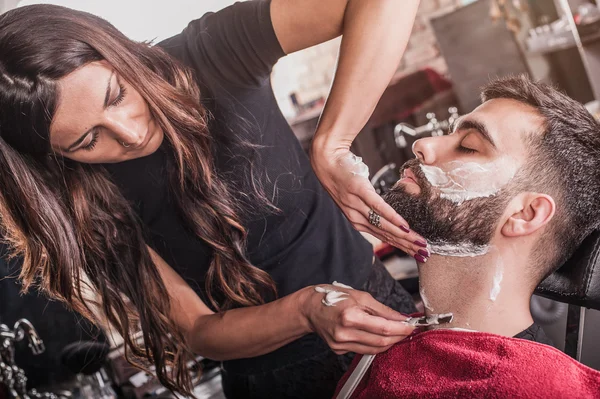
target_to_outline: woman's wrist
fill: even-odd
[[[314,298],[314,286],[308,286],[296,292],[295,296],[295,300],[296,312],[300,316],[302,328],[304,333],[310,333],[315,332],[311,321],[311,316],[312,310],[314,306],[313,302]]]
[[[312,140],[311,151],[312,149],[313,154],[329,156],[338,156],[349,151],[352,143],[352,140],[343,137],[330,131],[317,130]]]

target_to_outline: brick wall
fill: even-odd
[[[286,117],[291,118],[297,114],[289,98],[291,93],[296,93],[300,103],[305,103],[326,96],[330,87],[341,39],[338,38],[314,47],[290,55],[280,60],[274,68],[272,79],[274,89],[278,103]],[[443,74],[447,73],[447,67],[439,52],[434,34],[429,23],[429,19],[449,11],[465,0],[421,0],[413,31],[403,58],[398,68],[398,73],[407,73],[413,70],[428,66]]]

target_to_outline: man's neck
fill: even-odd
[[[444,328],[459,328],[492,333],[512,337],[530,326],[533,322],[529,308],[531,292],[523,280],[522,273],[515,273],[518,260],[502,254],[498,251],[492,251],[484,256],[472,257],[450,257],[433,255],[427,263],[419,266],[420,289],[427,314],[453,313],[454,317],[452,323],[439,327]]]

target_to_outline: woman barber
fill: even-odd
[[[279,57],[344,34],[334,83],[314,141],[313,162],[321,181],[356,228],[371,232],[416,256],[426,256],[421,239],[374,193],[367,180],[338,165],[349,153],[350,143],[367,120],[392,75],[406,45],[419,1],[302,0],[245,1],[191,22],[183,32],[155,46],[130,41],[106,21],[85,13],[51,5],[36,5],[13,10],[0,16],[0,200],[3,232],[14,254],[24,257],[21,278],[26,288],[33,284],[98,322],[108,322],[123,336],[129,352],[152,360],[162,384],[175,391],[190,394],[185,361],[192,352],[224,362],[223,383],[227,397],[329,397],[347,364],[346,352],[379,353],[412,332],[399,313],[415,310],[410,298],[373,257],[370,245],[353,228],[321,186],[275,102],[269,81],[270,70]],[[316,286],[345,293],[344,300],[330,307]],[[145,345],[139,347],[131,336],[141,326]],[[336,280],[358,289],[326,285]],[[92,314],[92,303],[101,310]]]

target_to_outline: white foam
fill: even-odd
[[[501,285],[500,285],[503,278],[503,270],[504,272],[503,263],[499,262],[496,269],[493,280],[492,287],[490,291],[490,298],[491,302],[496,300],[501,289]]]
[[[343,292],[332,291],[334,292],[327,293],[325,297],[325,298],[322,299],[322,303],[325,305],[330,307],[335,305],[337,303],[345,300],[348,299],[348,294]]]
[[[339,162],[341,166],[349,171],[354,175],[355,175],[369,179],[369,169],[367,165],[361,160],[363,159],[350,152],[342,157]]]
[[[346,284],[340,283],[336,281],[335,281],[331,284],[338,287],[349,289],[351,290],[354,288]]]
[[[430,311],[433,312],[434,310],[433,308],[428,301],[427,297],[425,295],[425,291],[423,287],[421,285],[419,290],[421,298],[423,302],[424,307]]]
[[[428,246],[430,253],[444,256],[465,257],[473,257],[485,255],[489,251],[490,247],[489,245],[478,245],[468,242],[464,242],[456,244],[452,244],[444,241],[434,242],[429,241]]]
[[[506,156],[493,162],[482,164],[472,162],[452,161],[442,165],[439,167],[421,164],[420,166],[426,178],[432,186],[440,190],[440,197],[449,200],[458,205],[471,199],[489,197],[498,193],[514,176],[516,172],[515,162]]]
[[[323,297],[322,302],[325,306],[333,307],[331,306],[336,306],[335,304],[344,300],[348,299],[348,294],[344,292],[334,290],[318,286],[314,288],[316,292],[327,294]]]

